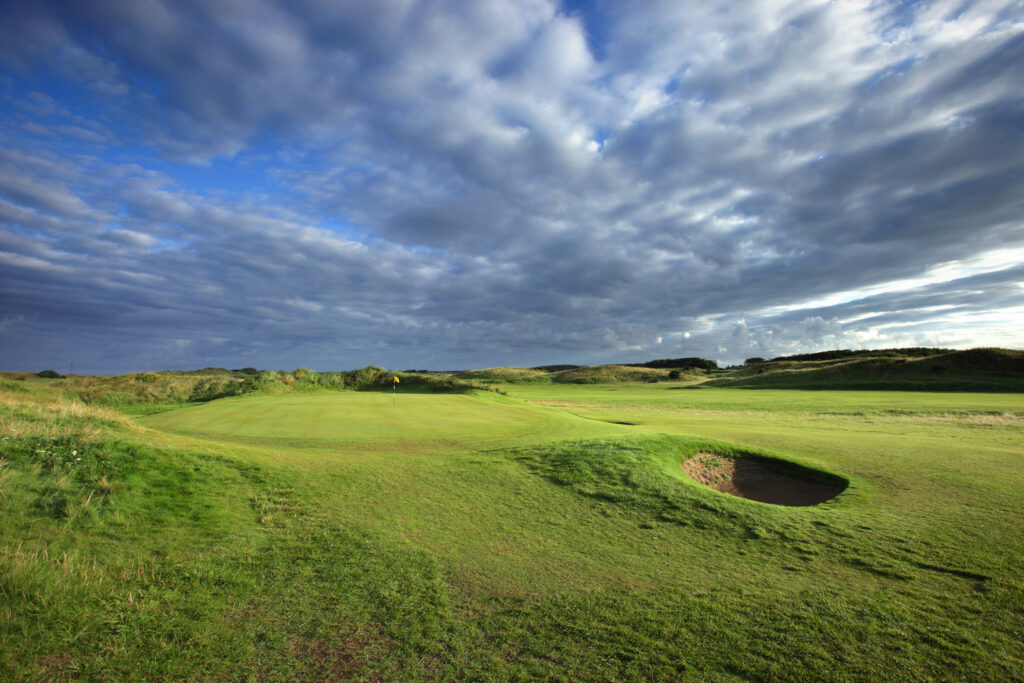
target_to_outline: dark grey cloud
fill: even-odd
[[[1019,262],[1024,255],[1024,11],[1018,2],[926,3],[816,2],[602,3],[569,11],[549,2],[246,3],[149,1],[140,3],[23,3],[0,29],[1,92],[9,115],[0,128],[0,326],[8,367],[31,367],[74,355],[85,371],[204,365],[350,366],[367,362],[434,367],[703,355],[730,361],[829,346],[1023,344],[1005,311],[1024,311]]]

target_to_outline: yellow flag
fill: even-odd
[[[401,382],[397,376],[394,376],[393,380],[396,384]]]

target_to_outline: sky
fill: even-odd
[[[1024,346],[1024,2],[1002,0],[889,2],[878,0],[605,1],[287,0],[0,1],[0,369],[104,373],[218,367],[348,369],[373,363],[397,369],[588,364],[699,356],[726,364],[827,348]]]

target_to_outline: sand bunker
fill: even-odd
[[[823,477],[797,466],[755,457],[732,458],[710,453],[701,453],[681,464],[684,472],[695,480],[718,491],[761,502],[792,506],[806,506],[818,504],[834,498],[846,488],[845,483]]]

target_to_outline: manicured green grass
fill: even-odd
[[[283,397],[249,396],[229,399],[147,417],[140,423],[156,429],[220,440],[299,447],[397,449],[423,452],[446,448],[470,449],[531,441],[587,437],[615,433],[615,429],[607,425],[596,425],[560,410],[550,410],[488,392],[468,394],[393,393],[389,392],[343,392],[294,394]]]
[[[1020,679],[1024,674],[1024,508],[1024,395],[698,390],[677,383],[596,385],[516,384],[508,397],[490,394],[303,393],[232,398],[136,418],[134,424],[91,409],[49,409],[44,390],[29,380],[30,392],[4,393],[0,483],[0,678],[364,680],[678,680],[682,679],[767,680]],[[807,509],[765,505],[712,492],[683,476],[679,463],[698,451],[766,454],[836,473],[851,483],[836,499]]]

